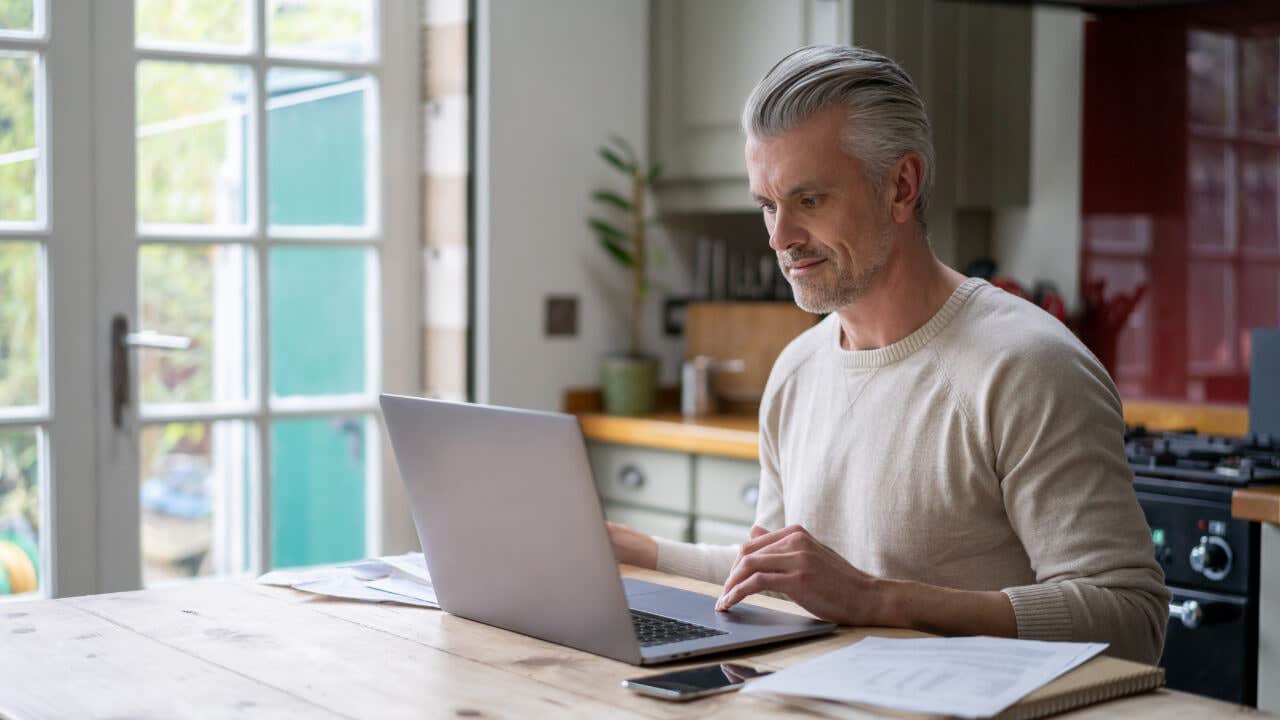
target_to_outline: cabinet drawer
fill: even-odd
[[[756,462],[700,455],[694,459],[696,484],[695,509],[697,515],[748,523],[754,522],[759,489],[760,468]]]
[[[691,483],[690,455],[650,449],[608,444],[593,443],[588,447],[595,480],[602,496],[608,500],[686,513],[690,511]]]
[[[604,509],[606,518],[611,522],[623,524],[639,532],[672,540],[684,542],[689,540],[689,518],[686,516],[611,504],[605,504]]]
[[[701,518],[697,518],[694,525],[694,542],[727,545],[725,544],[739,545],[745,543],[750,537],[750,526]]]

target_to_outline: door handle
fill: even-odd
[[[1186,628],[1191,629],[1195,629],[1199,627],[1204,619],[1204,612],[1200,604],[1194,600],[1187,600],[1179,604],[1171,602],[1169,604],[1169,609],[1170,617],[1179,619]]]
[[[188,350],[192,344],[191,338],[183,336],[162,334],[151,331],[132,333],[128,332],[128,318],[122,314],[117,314],[112,318],[111,341],[111,377],[113,425],[117,428],[123,428],[123,411],[129,402],[130,394],[129,349],[137,347],[171,350]]]

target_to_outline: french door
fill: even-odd
[[[418,340],[416,3],[397,0],[0,0],[0,76],[30,77],[30,89],[15,102],[0,82],[0,377],[0,568],[16,546],[38,567],[38,592],[55,596],[129,589],[201,576],[234,575],[273,567],[336,561],[379,552],[404,513],[377,414],[377,394],[385,389],[410,393],[416,388]],[[30,106],[30,132],[4,118],[20,101]],[[29,203],[6,202],[6,183],[31,190]]]

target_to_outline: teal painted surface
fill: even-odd
[[[275,246],[268,257],[270,390],[276,396],[356,393],[365,390],[365,273],[367,249],[356,247]],[[275,422],[272,428],[272,565],[284,567],[357,559],[364,556],[364,424],[362,419],[315,418]],[[363,93],[351,93],[270,110],[268,120],[268,220],[275,225],[361,225],[365,224]],[[290,85],[289,93],[314,88],[295,81],[317,77],[288,71],[272,71],[272,85]],[[288,97],[273,87],[272,97]],[[325,74],[330,81],[348,79]]]
[[[365,390],[365,327],[364,316],[366,248],[331,248],[276,246],[270,250],[269,264],[271,392],[277,396],[356,393]]]
[[[364,117],[365,92],[350,92],[345,94],[270,110],[268,117],[268,223],[279,225],[330,225],[359,226],[365,223],[366,215],[364,191],[365,160]],[[272,76],[287,82],[296,71],[274,70]]]
[[[356,559],[364,556],[364,463],[366,443],[364,420],[358,418],[309,418],[277,421],[272,426],[272,445],[279,450],[272,458],[272,525],[274,537],[272,567],[289,567]]]

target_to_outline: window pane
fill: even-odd
[[[1280,75],[1280,38],[1273,37],[1244,37],[1240,39],[1241,62],[1239,83],[1240,125],[1245,129],[1267,133],[1276,132],[1280,118],[1280,83],[1277,79]]]
[[[1218,250],[1230,249],[1231,204],[1235,201],[1229,186],[1231,173],[1231,150],[1227,143],[1218,141],[1193,140],[1188,143],[1188,230],[1193,249]]]
[[[1193,124],[1222,128],[1234,126],[1233,110],[1228,79],[1234,75],[1235,53],[1235,39],[1229,35],[1204,31],[1188,31],[1187,66],[1189,118]]]
[[[37,161],[39,152],[36,135],[36,56],[31,53],[0,51],[0,222],[32,222],[37,220]]]
[[[137,45],[179,45],[209,49],[247,49],[250,5],[244,0],[137,0],[135,6],[135,23],[136,41]]]
[[[137,168],[138,218],[141,225],[172,224],[195,226],[223,226],[233,232],[250,222],[247,171],[250,146],[248,115],[250,92],[250,73],[241,66],[145,61],[137,66]]]
[[[40,523],[40,502],[39,491],[42,454],[40,431],[33,428],[0,429],[0,595],[18,594],[37,591],[41,574],[39,545]]]
[[[140,490],[144,584],[165,580],[243,572],[247,566],[248,538],[247,524],[250,490],[248,479],[255,461],[249,424],[237,420],[208,423],[175,423],[145,426],[140,437]]]
[[[274,397],[358,393],[366,391],[366,350],[371,328],[367,326],[370,288],[367,280],[373,259],[368,248],[276,246],[270,250],[269,298],[271,390]]]
[[[34,29],[34,0],[0,0],[0,32],[9,31],[24,31],[29,32]]]
[[[279,420],[272,424],[272,563],[275,568],[343,561],[363,557],[365,553],[365,507],[366,451],[370,444],[367,415]]]
[[[1270,148],[1246,145],[1241,147],[1239,156],[1240,234],[1241,246],[1264,257],[1280,258],[1280,151]]]
[[[274,69],[268,75],[268,182],[269,224],[277,226],[365,226],[369,220],[367,211],[366,174],[376,171],[367,164],[368,145],[366,134],[375,130],[366,126],[366,119],[372,116],[367,104],[372,102],[370,77],[323,71]]]
[[[40,381],[42,369],[41,326],[43,311],[41,293],[41,246],[33,242],[0,242],[0,408],[7,406],[32,406],[40,404]]]
[[[139,249],[140,329],[159,333],[191,337],[193,346],[186,350],[139,349],[140,397],[144,403],[236,401],[250,398],[252,371],[251,341],[253,282],[253,252],[241,245],[174,245],[146,244]]]
[[[268,0],[267,9],[268,31],[268,50],[269,54],[330,60],[359,60],[371,57],[372,0]]]

